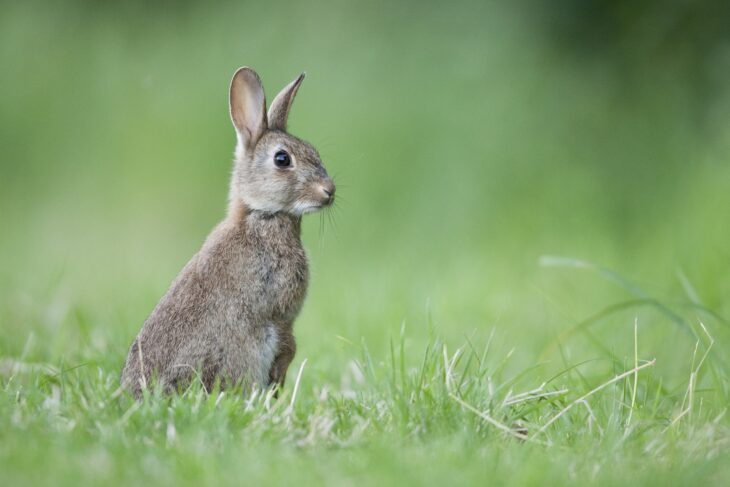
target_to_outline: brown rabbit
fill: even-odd
[[[292,326],[305,297],[308,280],[307,258],[300,239],[301,215],[330,205],[334,201],[335,186],[322,164],[318,152],[309,144],[285,132],[288,113],[305,74],[300,75],[277,95],[267,113],[264,91],[259,76],[251,68],[243,67],[235,71],[230,88],[230,113],[237,135],[234,167],[231,181],[227,216],[209,235],[202,248],[186,265],[148,318],[130,348],[121,377],[122,385],[138,397],[154,377],[168,392],[184,387],[197,377],[208,390],[218,379],[222,385],[266,386],[275,383],[282,384],[296,349]]]

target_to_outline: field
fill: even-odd
[[[404,485],[587,485],[726,485],[730,480],[730,131],[730,99],[727,15],[697,5],[691,16],[672,3],[598,18],[570,0],[560,0],[549,13],[533,1],[444,3],[270,2],[260,5],[128,2],[113,7],[90,2],[3,2],[0,31],[0,485]],[[170,282],[224,214],[234,137],[226,107],[229,78],[240,65],[254,66],[261,75],[269,98],[303,70],[308,73],[292,110],[290,131],[316,145],[339,187],[337,205],[329,212],[305,217],[303,237],[312,265],[309,295],[295,328],[299,348],[282,394],[206,391],[197,383],[175,398],[152,391],[139,403],[119,392],[119,375],[129,344]]]

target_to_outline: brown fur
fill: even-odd
[[[308,280],[307,258],[300,239],[301,214],[329,205],[333,200],[335,188],[323,167],[315,149],[305,142],[284,132],[289,109],[303,76],[290,83],[276,98],[267,116],[261,81],[252,69],[240,68],[231,82],[231,117],[238,135],[238,144],[231,185],[229,209],[226,219],[215,228],[199,251],[183,269],[146,321],[130,349],[122,374],[122,385],[137,396],[156,378],[168,392],[184,387],[197,377],[208,390],[219,380],[223,388],[233,385],[260,386],[283,382],[296,350],[292,327],[305,297]],[[282,149],[291,155],[292,167],[280,168],[273,163],[273,155]],[[275,122],[270,129],[268,119]]]

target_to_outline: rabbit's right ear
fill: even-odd
[[[247,67],[237,69],[232,79],[230,89],[230,115],[238,136],[239,144],[245,150],[253,148],[259,139],[267,129],[266,108],[265,96],[261,80],[255,71]]]

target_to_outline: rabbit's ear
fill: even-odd
[[[247,67],[237,69],[232,79],[230,89],[230,115],[237,132],[239,142],[244,149],[252,148],[267,129],[267,125],[265,105],[265,96],[261,80],[255,71]]]
[[[268,114],[268,121],[270,129],[285,131],[287,123],[289,111],[295,96],[305,76],[304,72],[293,81],[286,86],[275,98],[272,102]]]

